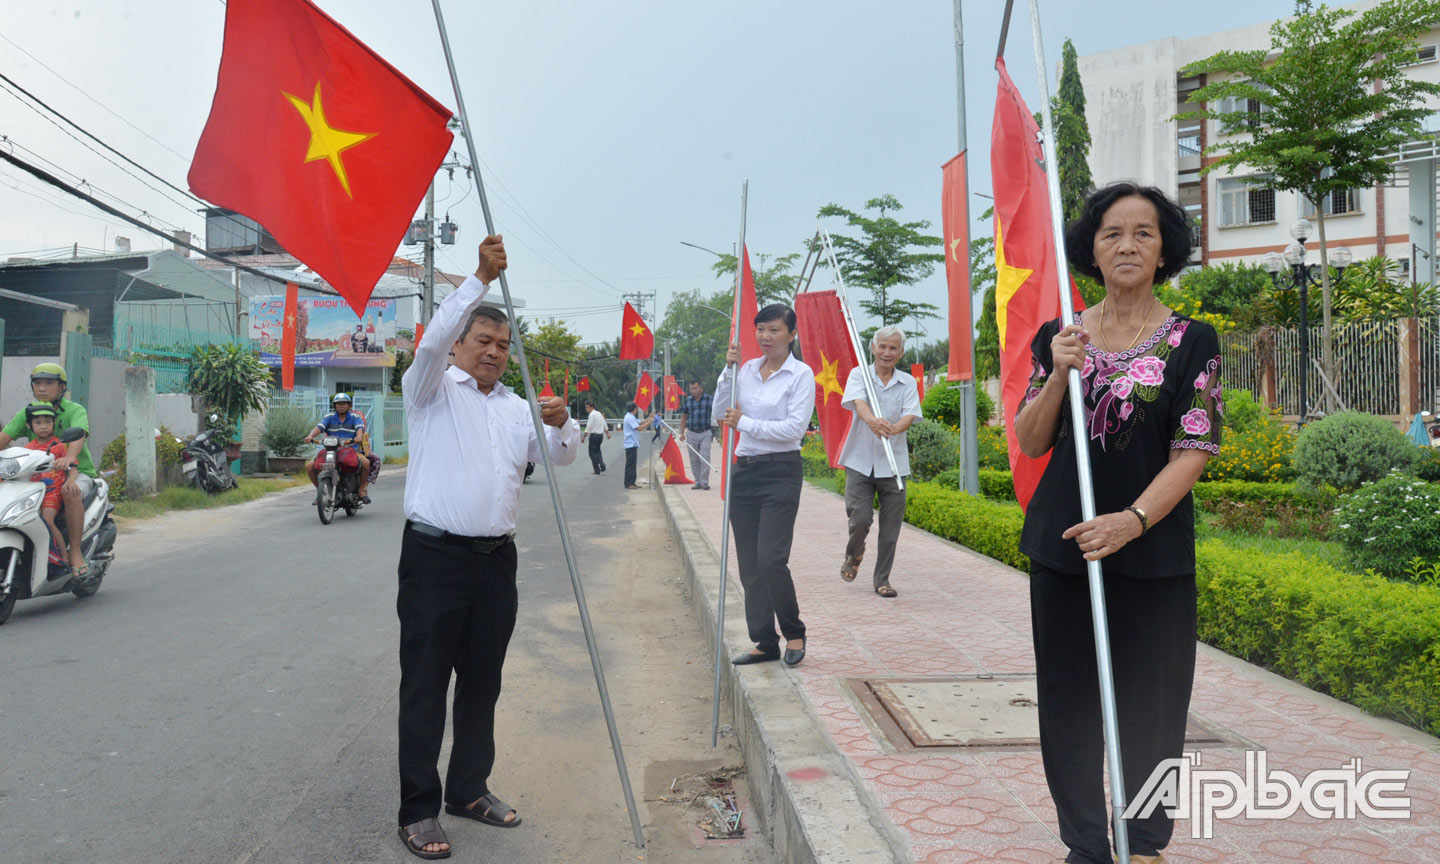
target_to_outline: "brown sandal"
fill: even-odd
[[[849,582],[853,581],[858,576],[858,568],[862,560],[862,557],[853,557],[847,555],[843,564],[840,570],[840,575],[843,580]]]
[[[888,598],[893,598],[898,596],[898,592],[889,585],[876,586],[874,590],[880,596]]]
[[[432,860],[449,858],[452,852],[448,848],[442,851],[425,851],[425,846],[434,843],[443,843],[449,845],[448,837],[436,818],[430,817],[397,829],[399,837],[411,853],[423,859]]]
[[[446,804],[445,808],[448,813],[498,827],[511,828],[520,825],[522,821],[515,809],[492,794],[487,793],[468,806]],[[505,820],[504,815],[514,812],[515,818],[509,822]],[[499,811],[502,815],[497,819],[489,814]]]

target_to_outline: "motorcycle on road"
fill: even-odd
[[[224,445],[215,438],[214,430],[208,430],[198,433],[181,451],[181,467],[186,477],[196,488],[211,494],[217,494],[231,488],[238,488],[238,483],[231,471]],[[212,421],[218,419],[212,415]]]
[[[364,505],[359,496],[360,480],[360,469],[357,451],[351,446],[342,446],[340,438],[326,435],[321,442],[324,450],[317,455],[314,463],[317,470],[317,495],[316,504],[321,524],[331,525],[336,509],[343,509],[347,516],[352,516]]]
[[[81,549],[89,570],[85,576],[78,578],[68,566],[50,564],[51,534],[40,512],[46,489],[45,483],[30,480],[31,475],[52,469],[54,458],[50,453],[13,446],[0,452],[0,625],[7,620],[17,600],[53,595],[68,590],[78,598],[86,598],[96,593],[107,570],[114,558],[113,549],[118,529],[110,514],[114,509],[109,500],[109,486],[99,477],[83,499],[84,511]],[[86,434],[80,429],[68,429],[58,437],[65,443],[80,440]],[[66,531],[64,520],[60,520],[62,533]]]

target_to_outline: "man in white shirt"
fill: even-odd
[[[855,414],[839,461],[846,470],[845,497],[850,534],[840,575],[846,582],[855,580],[864,553],[866,539],[874,516],[873,505],[878,494],[880,509],[878,548],[873,580],[875,594],[892,599],[898,595],[889,582],[899,533],[904,517],[906,493],[897,484],[882,442],[889,440],[900,476],[910,475],[906,431],[922,414],[915,378],[895,368],[904,350],[904,334],[897,326],[880,327],[870,341],[874,364],[871,369],[859,366],[851,370],[840,404]],[[878,412],[868,402],[864,378],[867,373],[873,374],[877,392]]]
[[[588,440],[589,456],[592,462],[593,473],[597,475],[604,473],[606,467],[601,450],[603,433],[604,439],[609,439],[611,435],[603,414],[596,409],[593,402],[586,402],[584,406],[587,413],[587,421],[584,432]]]
[[[446,812],[505,828],[521,824],[517,812],[491,793],[487,783],[494,759],[494,708],[500,692],[502,666],[517,614],[515,527],[519,493],[527,462],[541,462],[540,446],[548,446],[554,465],[569,465],[579,452],[580,430],[559,397],[540,401],[546,441],[538,441],[527,402],[499,381],[509,361],[511,327],[503,311],[480,304],[489,284],[507,264],[502,239],[495,235],[481,243],[477,272],[441,303],[403,379],[411,452],[405,495],[406,522],[400,558],[397,609],[400,625],[399,759],[401,790],[398,833],[409,851],[426,858],[449,852],[449,843],[436,818],[443,800],[437,765],[445,726],[445,699],[453,669],[455,676],[453,743],[443,795]]]

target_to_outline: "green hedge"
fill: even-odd
[[[1350,574],[1297,554],[1260,556],[1207,540],[1197,547],[1199,636],[1209,644],[1380,716],[1390,717],[1433,734],[1440,734],[1440,591],[1429,587],[1390,582],[1380,577]],[[972,496],[940,483],[911,482],[905,521],[1027,572],[1030,564],[1017,548],[1024,517],[1017,505]]]
[[[999,501],[1015,501],[1012,472],[983,468],[978,468],[978,475],[981,495],[988,499]],[[941,473],[932,479],[936,486],[959,490],[962,486],[960,469],[953,469]]]

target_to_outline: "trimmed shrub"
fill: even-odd
[[[981,495],[989,500],[1015,502],[1015,496],[1011,471],[999,471],[981,467],[978,472],[978,476]],[[937,486],[958,491],[962,486],[962,472],[959,468],[942,472],[930,480]]]
[[[1394,469],[1408,471],[1418,455],[1418,447],[1390,422],[1380,417],[1356,412],[1342,412],[1308,424],[1299,435],[1293,450],[1300,484],[1308,489],[1328,485],[1344,492],[1354,490],[1366,482],[1378,481]]]
[[[1010,467],[1006,430],[1004,426],[983,426],[977,431],[979,468],[1005,471],[1009,471]]]
[[[1368,483],[1343,497],[1336,513],[1335,538],[1344,544],[1361,568],[1370,568],[1387,577],[1404,579],[1410,575],[1412,558],[1424,561],[1440,560],[1440,486],[1401,473],[1393,473],[1374,483]]]
[[[937,421],[923,418],[911,426],[907,434],[910,466],[913,477],[917,480],[928,480],[946,470],[959,468],[961,443],[959,435]]]
[[[1017,505],[994,502],[934,483],[916,482],[907,485],[906,521],[938,536],[958,542],[967,547],[1025,572],[1029,572],[1029,559],[1019,552],[1018,544],[1024,516]]]
[[[1417,448],[1420,452],[1413,465],[1413,470],[1416,476],[1429,482],[1440,482],[1440,448],[1430,447],[1428,448]]]
[[[922,410],[925,417],[936,421],[957,431],[963,431],[963,395],[959,382],[950,382],[942,381],[927,388],[922,405]],[[978,425],[985,426],[994,416],[994,403],[983,388],[976,387],[976,412]]]
[[[265,425],[261,438],[261,445],[278,457],[295,457],[301,454],[304,439],[316,425],[311,416],[297,408],[289,406],[275,406],[266,411]]]

